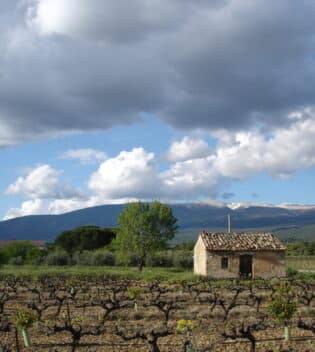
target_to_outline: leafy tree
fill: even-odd
[[[174,237],[178,227],[176,224],[177,220],[173,215],[171,208],[156,201],[149,203],[144,203],[142,202],[132,203],[123,210],[119,217],[120,230],[117,235],[115,242],[115,245],[118,251],[126,258],[130,253],[134,253],[137,257],[137,262],[140,272],[143,269],[147,256],[155,251],[165,248],[168,241]]]
[[[38,248],[31,243],[33,242],[27,241],[17,241],[9,244],[5,246],[2,250],[3,256],[5,260],[7,263],[13,258],[21,258],[22,263],[26,262],[30,262],[34,259],[43,255],[43,251]]]
[[[297,305],[294,301],[294,296],[291,287],[289,283],[285,282],[280,284],[275,293],[268,307],[269,311],[279,323],[284,325],[284,333],[285,339],[287,342],[290,338],[290,329],[289,324],[297,309]]]
[[[85,250],[92,250],[100,248],[105,246],[109,244],[115,238],[116,234],[116,230],[107,228],[101,228],[94,226],[83,226],[73,230],[65,231],[58,236],[55,241],[55,245],[56,245],[64,249],[68,254],[72,254],[77,251],[81,252]]]

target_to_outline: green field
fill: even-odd
[[[306,256],[300,257],[302,256],[296,257],[298,256],[288,256],[286,259],[286,266],[297,270],[301,270],[314,271],[315,273],[315,256]]]
[[[142,280],[149,281],[153,280],[178,281],[192,281],[198,278],[194,275],[192,271],[183,270],[175,268],[144,268],[141,273],[137,268],[133,267],[103,266],[94,267],[92,266],[39,266],[29,265],[17,266],[5,265],[0,268],[0,275],[29,276],[52,275],[56,274],[73,276],[78,275],[103,275],[115,279]]]
[[[62,267],[58,266],[36,266],[32,265],[16,266],[5,265],[0,268],[0,274],[6,275],[7,274],[18,276],[23,276],[28,275],[35,276],[47,274],[59,274],[72,276],[75,275],[105,275],[117,279],[144,280],[155,280],[178,281],[192,281],[197,279],[198,277],[193,274],[192,270],[186,270],[174,268],[144,268],[143,272],[139,272],[138,268],[132,267],[104,266],[92,267],[94,266],[66,266]],[[315,257],[296,257],[292,256],[286,258],[286,266],[296,270],[315,271]]]

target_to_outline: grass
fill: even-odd
[[[314,271],[315,273],[315,256],[287,256],[286,259],[286,266],[297,270],[305,270]]]
[[[35,266],[31,265],[17,266],[3,265],[0,270],[0,274],[4,275],[25,276],[30,276],[34,277],[44,275],[60,275],[71,276],[80,275],[87,276],[91,275],[102,276],[107,276],[110,278],[120,279],[139,280],[150,281],[154,280],[171,281],[193,281],[198,279],[198,276],[194,275],[192,271],[184,270],[173,268],[144,268],[142,272],[133,267],[101,266],[93,267],[95,266]]]
[[[175,268],[167,268],[153,267],[155,268],[145,267],[141,273],[137,268],[133,267],[103,266],[41,266],[28,265],[20,266],[15,266],[5,265],[0,268],[0,275],[27,276],[37,277],[43,275],[82,276],[88,276],[92,275],[101,276],[106,276],[109,278],[117,279],[140,280],[148,281],[157,280],[165,281],[169,282],[196,281],[200,278],[193,274],[192,270],[187,270]],[[300,257],[288,256],[286,259],[286,266],[296,270],[315,271],[315,257]]]

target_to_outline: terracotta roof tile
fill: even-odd
[[[200,233],[206,248],[206,249],[210,251],[282,251],[286,249],[284,245],[281,243],[277,237],[270,233],[209,233],[205,231]]]

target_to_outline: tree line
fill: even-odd
[[[173,266],[181,265],[188,266],[192,265],[192,258],[187,265],[187,252],[175,255],[172,251],[167,252],[169,241],[173,239],[178,228],[177,221],[172,212],[171,208],[157,201],[150,203],[139,202],[132,203],[123,210],[118,219],[119,228],[101,228],[94,226],[83,226],[76,229],[62,232],[56,239],[54,243],[43,250],[39,249],[27,241],[11,243],[0,251],[0,262],[14,265],[33,264],[62,265],[72,264],[87,265],[112,265],[116,264],[137,266],[141,271],[146,264],[154,266]]]

